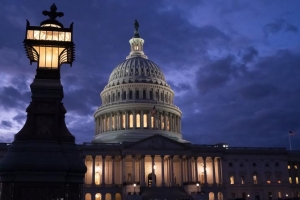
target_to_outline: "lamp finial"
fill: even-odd
[[[52,20],[54,20],[58,17],[63,17],[64,15],[64,13],[62,12],[55,12],[57,11],[57,7],[56,6],[54,2],[50,8],[50,11],[47,11],[45,10],[41,13],[46,16],[47,16]]]

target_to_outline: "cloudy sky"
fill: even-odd
[[[66,65],[60,69],[65,93],[64,104],[68,112],[66,118],[69,129],[76,137],[76,143],[91,142],[94,132],[93,114],[96,108],[101,105],[100,94],[108,80],[110,74],[116,65],[123,61],[129,53],[129,40],[133,35],[133,27],[134,19],[138,19],[140,26],[140,35],[145,40],[144,51],[149,58],[161,67],[168,82],[176,93],[175,102],[183,111],[182,130],[184,138],[194,143],[211,144],[225,142],[232,146],[289,147],[288,130],[299,133],[291,138],[292,148],[300,150],[300,4],[299,0],[281,1],[266,1],[262,0],[236,1],[168,0],[164,1],[114,0],[74,1],[56,1],[58,11],[63,11],[66,15],[59,20],[66,26],[74,21],[74,41],[76,45],[76,58],[72,68]],[[23,126],[26,116],[25,110],[31,100],[29,86],[35,75],[36,64],[30,65],[25,53],[22,42],[25,34],[26,18],[33,25],[37,25],[46,18],[41,14],[42,10],[48,10],[53,1],[45,0],[41,3],[31,0],[1,0],[0,5],[0,20],[1,24],[0,39],[0,142],[11,142],[15,133]]]

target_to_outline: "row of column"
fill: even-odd
[[[204,181],[200,181],[198,177],[198,157],[189,157],[179,156],[180,178],[180,185],[182,186],[184,182],[195,182],[203,184],[207,184],[207,171],[206,169],[207,165],[206,161],[206,157],[202,157],[203,161]],[[134,183],[140,181],[141,186],[146,186],[145,175],[145,155],[139,156],[131,156],[132,160],[131,182]],[[172,186],[175,184],[174,175],[174,168],[173,155],[167,156],[161,155],[160,158],[161,165],[161,169],[162,186],[166,186],[165,175],[165,168],[167,172],[166,176],[168,180],[166,181],[171,184],[168,186]],[[216,170],[215,163],[215,158],[211,156],[212,160],[212,169],[213,184],[217,184],[216,177],[216,173],[218,173],[219,181],[220,184],[221,180],[221,167],[220,158],[216,158],[218,166]],[[126,182],[126,175],[125,168],[126,170],[125,162],[126,156],[121,156],[121,181],[122,183]],[[152,179],[152,187],[156,187],[155,170],[159,170],[154,168],[155,164],[154,155],[151,155]],[[105,162],[106,156],[102,156],[102,169],[101,184],[105,186]],[[95,162],[96,157],[94,154],[92,157],[92,184],[95,184],[95,173],[96,175],[95,167],[96,169]],[[112,185],[116,184],[115,183],[115,156],[112,156]],[[139,161],[139,179],[141,180],[136,180],[136,161]],[[192,159],[194,159],[194,166],[192,166]],[[165,166],[165,161],[167,161],[166,164],[168,166]]]
[[[134,110],[132,111],[119,111],[101,115],[95,119],[95,135],[104,132],[128,129],[146,129],[163,130],[170,131],[178,133],[181,133],[181,118],[173,113],[162,111],[162,112],[155,110]]]

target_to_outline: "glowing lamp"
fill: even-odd
[[[37,68],[37,75],[45,76],[48,74],[48,77],[41,77],[44,78],[58,78],[53,76],[53,74],[59,75],[59,69],[61,65],[65,63],[71,65],[74,60],[74,55],[73,30],[73,22],[69,28],[64,28],[60,22],[55,19],[58,17],[62,17],[64,14],[61,12],[56,12],[57,9],[54,3],[49,10],[51,11],[43,11],[42,13],[50,18],[42,22],[41,22],[40,26],[31,26],[27,19],[26,33],[24,42],[24,46],[31,65],[34,61],[38,63]],[[54,73],[49,73],[50,69],[52,71],[57,71],[57,73],[53,72]]]

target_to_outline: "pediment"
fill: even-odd
[[[150,150],[148,149],[157,150],[186,150],[188,147],[188,145],[183,143],[178,142],[171,139],[157,134],[157,135],[152,136],[141,140],[134,143],[129,146],[128,149],[141,149],[139,150],[145,149]]]

